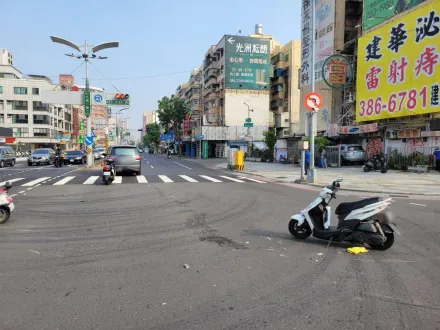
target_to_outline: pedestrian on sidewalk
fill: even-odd
[[[440,151],[439,147],[436,147],[434,152],[435,162],[435,170],[439,172],[440,172]]]
[[[325,149],[323,149],[321,153],[321,159],[322,167],[325,169],[327,169],[327,154]]]
[[[311,151],[307,150],[305,152],[305,174],[306,176],[310,167],[310,152]]]

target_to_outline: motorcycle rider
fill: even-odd
[[[380,164],[380,168],[382,168],[384,164],[383,159],[384,161],[384,156],[381,150],[377,148],[376,153],[373,158],[375,163],[377,164],[378,163]]]
[[[55,154],[58,158],[58,164],[55,165],[58,167],[62,167],[62,154],[61,150],[59,146],[58,145],[55,153]]]

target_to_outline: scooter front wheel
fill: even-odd
[[[311,234],[312,233],[309,225],[305,222],[301,225],[298,224],[298,220],[292,219],[289,223],[289,231],[295,238],[300,239],[304,239],[308,238]]]
[[[10,210],[6,207],[0,207],[0,224],[4,224],[5,223],[9,220],[10,216]]]

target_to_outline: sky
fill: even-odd
[[[119,48],[107,49],[96,54],[109,57],[105,60],[94,60],[89,67],[90,85],[103,88],[108,92],[116,92],[115,86],[120,92],[130,94],[131,108],[127,113],[131,130],[135,131],[142,126],[142,112],[156,110],[158,100],[174,93],[179,84],[186,82],[192,69],[199,67],[210,45],[217,44],[224,34],[236,34],[240,29],[243,35],[253,34],[255,24],[259,23],[263,25],[263,33],[272,35],[283,44],[293,40],[300,40],[300,28],[301,0],[295,0],[239,0],[205,1],[197,0],[177,1],[132,0],[120,1],[109,0],[79,1],[59,1],[47,0],[41,1],[24,0],[20,1],[3,1],[1,22],[4,28],[0,38],[0,48],[7,48],[14,56],[14,66],[25,74],[37,74],[49,76],[57,84],[59,74],[73,74],[77,85],[84,85],[85,71],[84,65],[77,68],[81,61],[64,55],[75,50],[63,45],[52,43],[48,36],[52,35],[64,38],[79,44],[84,44],[84,39],[93,46],[107,41],[119,41]]]

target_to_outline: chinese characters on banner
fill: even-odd
[[[338,133],[343,135],[354,134],[367,133],[374,132],[378,131],[378,125],[377,123],[373,123],[371,124],[356,126],[342,126],[338,127]]]
[[[190,131],[190,123],[189,119],[185,119],[183,122],[183,135],[188,135]]]
[[[397,138],[401,139],[406,138],[416,138],[420,137],[420,130],[418,129],[408,129],[404,130],[401,130],[397,131]]]
[[[312,0],[302,0],[301,30],[301,59],[300,82],[300,86],[306,86],[311,83],[312,65],[312,48],[311,50],[312,42],[312,19],[311,21],[312,13]]]
[[[429,113],[440,112],[439,88],[440,80],[440,9],[434,9],[435,6],[423,6],[361,37],[358,43],[356,121],[359,122]]]
[[[226,58],[225,65],[225,84],[227,89],[245,89],[250,90],[265,89],[269,85],[270,67],[270,42],[268,39],[237,36],[225,35],[225,54]]]

